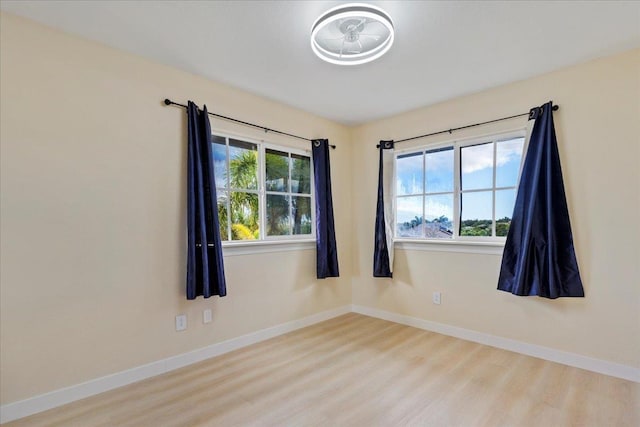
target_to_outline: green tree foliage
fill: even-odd
[[[460,236],[492,236],[492,220],[484,220],[474,219],[472,220],[466,220],[461,222]],[[506,217],[496,221],[496,236],[506,236],[511,222],[510,218]],[[415,228],[421,225],[423,221],[422,216],[416,216],[410,221],[403,222],[404,229],[411,228]],[[445,228],[450,223],[450,219],[443,215],[430,221],[429,219],[424,222],[427,224],[445,224]]]
[[[218,215],[221,240],[229,240],[227,225],[228,221],[227,208],[227,200],[226,193],[222,193],[218,192],[217,197],[218,197],[217,204]]]
[[[292,155],[291,182],[291,190],[300,194],[311,194],[311,183],[310,158],[303,156]],[[310,234],[312,230],[311,217],[311,197],[299,197],[293,196],[292,201],[293,225],[293,234]]]
[[[220,223],[221,239],[226,240],[253,240],[260,238],[259,221],[259,198],[257,194],[241,190],[257,190],[258,151],[246,150],[230,160],[227,178],[232,191],[218,193],[218,212]],[[267,198],[267,231],[269,235],[301,234],[311,234],[311,197],[269,194]],[[266,190],[289,192],[289,157],[267,152],[265,160],[267,176]],[[310,158],[302,156],[294,156],[291,167],[291,191],[310,195]],[[291,231],[289,212],[289,203],[292,203],[293,223],[294,227]],[[231,236],[228,235],[227,223],[230,218],[231,225]],[[227,212],[227,202],[231,208]]]
[[[312,230],[311,217],[311,197],[293,197],[293,207],[294,225],[293,234],[311,234]]]
[[[423,223],[423,217],[421,216],[415,216],[411,221],[407,221],[402,224],[406,228],[415,228],[419,226]],[[424,221],[427,224],[433,223],[436,224],[450,224],[450,219],[446,216],[442,215],[439,217],[435,218],[432,220],[428,220]]]
[[[403,224],[405,228],[415,228],[419,226],[423,223],[423,217],[421,216],[415,216],[411,221],[407,221]]]
[[[502,237],[507,236],[510,226],[511,222],[511,218],[505,217],[496,221],[496,236],[500,236]]]
[[[257,194],[244,191],[231,191],[230,194],[218,195],[218,209],[220,221],[221,238],[225,240],[229,238],[227,228],[228,213],[226,209],[227,197],[229,197],[232,240],[252,240],[259,237],[259,218],[258,213],[259,199]],[[228,178],[231,189],[257,189],[257,151],[243,151],[241,154],[230,160]]]
[[[472,220],[466,220],[461,222],[460,233],[461,236],[492,236],[492,220],[482,220],[474,219]]]
[[[250,229],[244,225],[236,223],[237,224],[232,224],[232,233],[235,240],[250,240],[254,239],[254,235]]]
[[[267,198],[267,235],[311,234],[311,201],[310,197],[269,194]],[[303,156],[292,155],[290,159],[285,153],[278,154],[266,152],[266,160],[267,181],[266,186],[268,191],[277,191],[304,194],[310,194],[310,158]],[[291,174],[289,177],[289,162],[291,162]],[[293,218],[290,218],[290,207]]]
[[[289,197],[282,195],[277,195],[269,194],[267,197],[267,205],[266,226],[268,235],[286,235],[290,233],[289,218]],[[266,187],[267,191],[288,191],[289,169],[289,159],[283,155],[284,153],[278,154],[267,152],[265,160],[266,166]]]
[[[440,217],[436,218],[432,221],[430,222],[444,224],[450,222],[448,218],[446,216],[442,215]],[[427,222],[429,222],[428,220]]]

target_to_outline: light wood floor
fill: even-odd
[[[7,424],[13,426],[347,426],[386,426],[409,425],[434,426],[640,426],[640,384],[614,378],[357,314],[349,314],[175,371]]]

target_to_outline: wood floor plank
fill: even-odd
[[[261,426],[553,426],[640,426],[640,384],[582,370],[357,314],[351,313],[174,371],[7,424],[12,427],[31,426]]]

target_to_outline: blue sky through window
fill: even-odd
[[[422,184],[423,182],[423,157],[422,153],[413,153],[411,154],[398,156],[396,165],[397,173],[396,194],[399,195],[422,194],[423,190]]]
[[[425,155],[426,183],[426,193],[447,192],[452,192],[454,188],[454,152],[453,147],[449,147],[439,150],[427,151]]]
[[[461,156],[462,190],[491,188],[493,180],[493,143],[477,145],[461,148]],[[518,138],[496,142],[496,187],[512,187],[516,186],[521,162],[524,138]],[[463,219],[491,219],[491,207],[489,197],[463,197]],[[499,192],[496,196],[496,219],[511,217],[515,200],[515,189],[510,192]],[[484,205],[489,202],[489,206]]]
[[[496,187],[512,187],[516,185],[519,173],[524,143],[524,138],[518,138],[510,140],[502,141],[497,142],[496,153]]]
[[[218,187],[226,187],[227,172],[226,170],[227,166],[226,161],[226,151],[225,138],[213,136],[213,150],[214,170],[216,185]]]
[[[428,222],[445,215],[449,220],[453,220],[453,194],[445,194],[453,191],[454,181],[454,147],[447,147],[443,149],[398,155],[396,166],[396,188],[397,202],[396,211],[398,224],[403,224],[423,215]],[[520,137],[507,140],[460,147],[460,169],[462,193],[462,220],[471,219],[492,219],[493,199],[494,149],[495,159],[496,188],[516,187],[523,153],[524,137]],[[495,197],[495,219],[511,218],[517,190],[512,189],[496,190]],[[468,190],[484,190],[488,191],[467,193]],[[445,193],[436,196],[431,193]]]
[[[427,151],[425,155],[421,152],[398,156],[396,171],[396,190],[398,196],[415,194],[432,193],[453,192],[454,180],[453,147],[447,147],[443,149]],[[425,203],[424,210],[424,217],[429,221],[444,216],[451,220],[453,216],[453,199],[451,195],[442,195],[438,196],[427,196],[425,201],[422,197],[403,197],[398,199],[397,207],[397,223],[409,222],[416,217],[423,217],[423,203]],[[425,178],[424,170],[425,166],[427,171]]]
[[[487,188],[491,188],[493,183],[493,142],[484,144],[469,146],[461,148],[461,188],[463,191]]]

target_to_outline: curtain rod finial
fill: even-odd
[[[164,99],[164,104],[167,105],[171,105],[172,103],[173,102],[169,99],[168,98]]]
[[[553,111],[557,111],[559,108],[559,106],[557,105],[553,105],[552,109]]]

